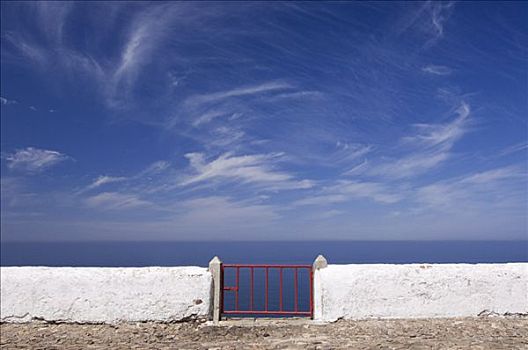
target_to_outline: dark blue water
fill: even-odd
[[[20,243],[2,242],[1,247],[1,257],[0,262],[2,266],[30,265],[36,266],[169,266],[190,265],[207,266],[212,256],[217,255],[226,263],[310,264],[318,254],[324,254],[330,263],[485,263],[528,262],[528,241],[305,241],[303,242],[136,242]]]

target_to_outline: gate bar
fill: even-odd
[[[238,266],[236,269],[236,279],[235,302],[235,310],[238,310],[239,304],[238,298],[239,294],[239,275],[240,269]]]
[[[250,310],[253,310],[254,296],[254,269],[255,268],[251,267],[251,272],[250,289],[251,289],[250,294]]]
[[[268,282],[269,276],[268,272],[269,270],[267,266],[265,269],[265,311],[268,311]]]
[[[295,273],[294,280],[294,291],[295,295],[294,302],[294,308],[297,313],[298,309],[298,296],[299,298],[298,291],[298,269],[294,269],[294,275]]]
[[[309,273],[310,275],[310,296],[311,300],[310,305],[310,313],[313,319],[314,311],[314,301],[313,303],[314,295],[314,285],[313,287],[314,281],[314,272],[311,268]]]
[[[280,271],[280,291],[279,289],[280,295],[280,311],[284,310],[283,309],[283,269],[281,266]]]

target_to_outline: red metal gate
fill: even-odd
[[[222,315],[229,316],[267,316],[313,316],[313,273],[311,265],[277,265],[255,264],[222,264],[221,272],[222,296]],[[231,281],[227,286],[226,280],[229,276]],[[287,297],[293,294],[293,300]],[[289,282],[294,285],[289,287]],[[226,301],[231,296],[230,302]],[[262,302],[258,302],[259,296]]]

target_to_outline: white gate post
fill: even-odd
[[[222,294],[221,271],[222,262],[216,255],[209,263],[209,270],[212,276],[212,314],[211,312],[212,319],[215,324],[219,323],[221,316],[221,300]]]
[[[313,319],[316,321],[323,321],[323,291],[321,277],[321,272],[323,272],[319,270],[326,268],[328,265],[326,258],[322,255],[319,255],[315,260],[313,264],[313,272],[314,276],[313,281],[314,287],[313,285],[314,290],[313,301],[314,305]]]

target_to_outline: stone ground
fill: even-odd
[[[528,349],[528,318],[477,317],[470,318],[398,320],[339,321],[331,324],[317,325],[304,320],[279,321],[275,320],[260,320],[226,321],[216,327],[206,323],[127,323],[112,325],[63,324],[34,323],[24,324],[0,324],[0,348],[5,349],[261,349],[494,349]]]

